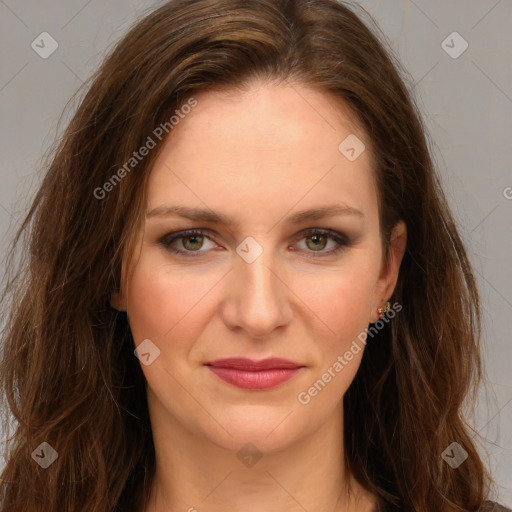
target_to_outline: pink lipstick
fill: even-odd
[[[220,378],[226,382],[241,388],[251,390],[262,390],[272,388],[290,379],[298,373],[304,366],[289,360],[278,358],[270,358],[258,361],[245,358],[229,358],[209,362],[205,365]]]

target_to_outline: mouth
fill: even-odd
[[[251,390],[263,390],[273,388],[289,380],[299,373],[304,366],[298,363],[289,360],[278,358],[270,358],[258,361],[245,358],[231,358],[212,361],[205,364],[209,370],[222,380],[239,388]]]

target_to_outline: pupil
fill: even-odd
[[[318,248],[318,245],[319,239],[323,237],[323,235],[313,235],[310,237],[313,241],[314,243]],[[323,248],[322,244],[321,247],[322,248]]]
[[[188,241],[192,240],[192,245],[196,244],[200,244],[201,243],[196,241],[201,238],[200,236],[196,235],[188,235],[185,239],[186,242],[190,242]],[[194,248],[193,246],[192,248]],[[196,246],[195,248],[197,248]]]

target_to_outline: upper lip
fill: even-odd
[[[204,364],[209,366],[231,368],[241,370],[251,370],[284,369],[290,369],[304,367],[300,364],[289,360],[273,357],[275,358],[269,358],[257,361],[246,358],[229,358],[210,361]]]

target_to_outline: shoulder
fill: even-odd
[[[503,506],[498,504],[498,503],[490,501],[487,501],[482,504],[482,506],[479,510],[479,512],[512,512],[512,510]]]

